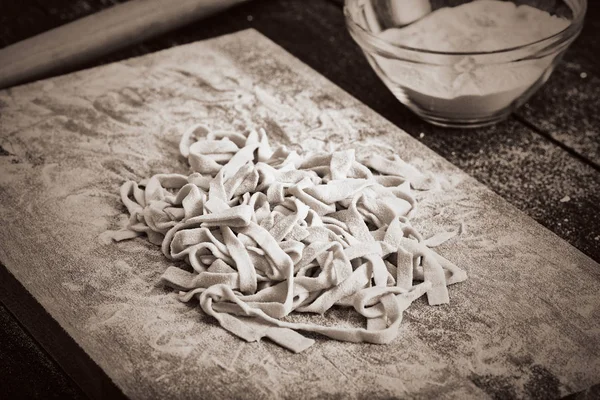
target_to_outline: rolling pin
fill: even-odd
[[[58,70],[84,62],[184,25],[248,0],[133,0],[109,8],[4,48],[0,50],[0,89],[36,79]]]

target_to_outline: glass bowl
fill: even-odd
[[[373,69],[395,96],[405,105],[423,119],[433,124],[449,127],[478,127],[498,123],[521,105],[546,82],[565,51],[581,31],[587,4],[586,0],[519,0],[511,1],[489,0],[345,0],[344,14],[349,32],[361,48]]]

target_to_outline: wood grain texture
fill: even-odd
[[[86,398],[76,385],[66,377],[50,357],[31,340],[12,317],[5,307],[0,306],[0,326],[8,333],[0,336],[0,374],[2,378],[2,395],[6,398],[20,398],[73,399],[82,400]],[[21,380],[24,376],[27,381],[36,383],[24,386]],[[41,360],[41,362],[31,365],[30,359]]]
[[[59,69],[89,61],[129,45],[140,42],[151,37],[221,11],[245,0],[180,0],[174,3],[162,0],[137,0],[114,6],[14,44],[0,50],[0,89],[29,81]]]
[[[335,395],[378,398],[409,395],[447,398],[558,395],[583,390],[600,380],[600,306],[597,295],[600,285],[599,265],[558,238],[486,188],[256,33],[248,31],[1,92],[0,134],[2,149],[0,183],[0,214],[7,228],[0,230],[0,260],[129,397],[140,398],[267,396],[319,398]],[[172,292],[155,286],[158,276],[168,265],[156,247],[139,240],[110,245],[101,240],[102,231],[122,225],[122,209],[116,192],[123,179],[139,179],[158,172],[186,171],[186,166],[177,156],[177,142],[183,128],[198,120],[226,130],[264,125],[272,139],[292,146],[323,147],[329,143],[341,147],[358,146],[360,151],[384,151],[374,140],[391,146],[415,166],[434,171],[451,185],[443,192],[424,194],[416,225],[427,234],[465,221],[466,233],[440,250],[444,255],[469,271],[470,280],[451,289],[451,305],[431,308],[421,301],[408,310],[400,337],[389,346],[341,343],[319,338],[314,348],[295,356],[267,342],[247,344],[224,332],[196,308],[179,303]],[[309,317],[315,321],[353,323],[346,311],[337,310],[322,317]]]
[[[595,109],[600,108],[600,98],[592,95],[598,88],[598,79],[590,79],[575,96],[567,95],[570,85],[578,85],[576,74],[562,72],[570,69],[570,63],[588,68],[594,59],[594,23],[598,9],[591,3],[582,36],[573,45],[546,86],[520,111],[519,116],[492,128],[472,130],[451,130],[438,128],[424,123],[399,103],[372,71],[357,45],[352,40],[346,30],[340,2],[329,1],[271,0],[255,0],[232,9],[227,12],[83,65],[89,67],[145,54],[176,45],[204,39],[250,27],[254,27],[358,99],[468,173],[475,177],[511,203],[596,260],[600,260],[600,203],[596,200],[600,195],[600,174],[586,161],[597,146],[598,129],[594,127]],[[112,5],[117,0],[84,0],[74,3],[66,0],[22,1],[36,4],[47,16],[20,25],[16,23],[19,7],[7,10],[7,24],[16,26],[15,32],[24,32],[33,23],[56,26]],[[580,170],[587,179],[579,187],[575,200],[564,203],[559,201],[567,196],[574,198],[568,189],[577,184]],[[500,154],[509,155],[512,162],[507,162]],[[523,173],[522,165],[527,165],[527,173]],[[528,143],[524,149],[519,146],[522,142]],[[74,71],[66,67],[61,73]],[[511,137],[503,139],[506,131]]]
[[[517,111],[518,115],[537,128],[582,157],[600,173],[600,115],[597,111],[600,107],[600,76],[581,65],[577,59],[566,59],[558,70],[553,74],[552,78],[524,107]]]
[[[600,108],[600,59],[596,56],[600,51],[600,40],[598,40],[600,29],[600,9],[597,2],[590,2],[583,30],[575,45],[568,50],[560,67],[552,74],[552,79],[521,108],[517,113],[521,118],[540,132],[548,136],[572,151],[600,172],[600,116],[598,112]]]
[[[51,396],[62,399],[102,399],[119,400],[126,399],[122,392],[104,372],[59,324],[20,283],[4,266],[0,271],[0,301],[10,312],[6,319],[13,319],[12,327],[10,322],[0,325],[0,336],[4,336],[5,341],[18,340],[20,346],[28,350],[13,349],[9,346],[2,346],[3,357],[0,357],[0,370],[12,379],[2,380],[2,393],[10,393],[9,398],[45,398]],[[36,373],[36,379],[31,378],[32,373]],[[46,394],[47,390],[52,390],[52,394]]]

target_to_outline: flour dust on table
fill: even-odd
[[[129,398],[344,398],[438,398],[531,397],[530,391],[544,386],[550,397],[581,391],[597,382],[600,375],[600,320],[598,264],[516,209],[493,192],[346,93],[254,30],[229,35],[0,92],[0,144],[7,154],[0,157],[0,261]],[[429,306],[424,295],[404,311],[397,338],[385,345],[336,341],[315,333],[297,330],[316,344],[296,354],[266,340],[248,343],[221,327],[215,318],[199,310],[196,300],[183,304],[173,289],[155,286],[172,265],[200,276],[185,260],[170,260],[143,236],[117,243],[98,239],[103,232],[127,226],[129,217],[117,190],[126,181],[134,181],[145,195],[152,182],[140,186],[142,179],[173,172],[189,177],[191,169],[179,150],[182,134],[200,121],[213,131],[246,132],[236,145],[242,152],[251,131],[264,127],[272,145],[283,144],[307,158],[306,151],[333,153],[354,148],[356,160],[365,166],[373,153],[403,166],[393,154],[425,173],[409,193],[418,200],[418,210],[409,215],[410,225],[427,238],[464,224],[459,236],[436,247],[434,251],[467,271],[469,280],[449,287],[450,304]],[[365,327],[365,318],[352,307],[335,307],[322,314],[294,311],[277,320],[337,327]],[[200,128],[191,132],[182,147],[207,134]],[[296,212],[295,203],[277,208],[286,217]],[[182,189],[163,186],[167,201]],[[257,290],[262,289],[258,276],[277,272],[261,272],[256,260]],[[222,252],[228,246],[220,239],[212,244]],[[241,228],[229,227],[239,240]],[[190,155],[203,146],[190,144]],[[215,172],[199,174],[213,181]],[[221,231],[212,226],[209,230],[217,238]],[[210,298],[217,313],[223,306]],[[249,319],[226,311],[244,323]],[[304,275],[315,278],[318,267]],[[235,297],[249,296],[238,288]],[[378,225],[366,219],[371,231]],[[324,173],[314,170],[323,184]],[[170,213],[183,206],[165,207]],[[434,174],[438,187],[427,177]]]

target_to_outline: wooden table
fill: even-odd
[[[145,54],[173,46],[213,37],[251,27],[258,30],[330,80],[496,192],[517,207],[595,260],[600,262],[600,99],[600,62],[596,56],[600,50],[600,15],[592,3],[582,35],[570,49],[546,86],[508,120],[494,127],[472,130],[448,130],[427,125],[400,104],[376,77],[345,29],[340,1],[257,0],[219,15],[79,67],[90,67]],[[85,392],[99,393],[108,398],[123,396],[103,372],[27,292],[2,265],[0,271],[0,387],[3,395],[45,398],[86,398]],[[4,5],[0,17],[0,46],[5,46],[110,6],[118,0],[84,0],[76,2],[61,0],[23,0]],[[600,392],[597,386],[575,398],[595,398]]]

